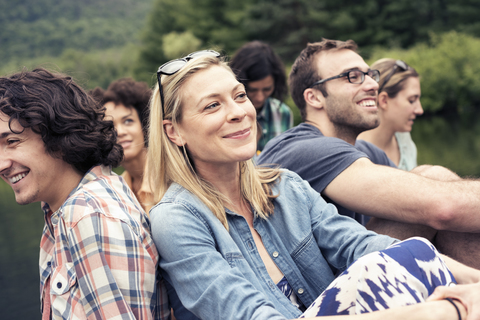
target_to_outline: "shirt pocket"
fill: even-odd
[[[50,289],[50,293],[55,296],[60,296],[70,291],[71,288],[76,284],[77,280],[76,274],[73,263],[67,263],[57,267],[54,271],[51,278]]]
[[[240,267],[246,262],[243,256],[240,252],[229,252],[225,254],[225,260],[227,261],[231,268]]]

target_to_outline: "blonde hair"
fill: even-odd
[[[228,224],[224,206],[230,201],[221,194],[212,184],[198,176],[192,164],[184,147],[180,147],[173,143],[165,132],[163,124],[164,119],[171,120],[174,127],[182,121],[182,111],[184,104],[181,90],[186,81],[199,71],[214,66],[222,67],[230,71],[234,75],[227,63],[216,57],[205,56],[191,60],[176,73],[169,76],[162,76],[161,80],[164,97],[164,116],[162,108],[158,84],[155,89],[150,104],[150,117],[149,144],[147,160],[149,164],[146,176],[149,180],[150,186],[153,192],[155,202],[159,202],[174,181],[198,197],[212,212],[228,230]],[[258,215],[264,219],[274,212],[272,200],[276,196],[272,194],[271,185],[278,178],[280,173],[279,169],[265,168],[257,168],[251,159],[240,162],[240,188],[242,195],[253,207]]]
[[[380,71],[380,77],[379,84],[384,87],[377,93],[386,92],[390,98],[395,98],[398,93],[404,89],[405,85],[405,80],[411,77],[419,77],[419,75],[413,67],[409,66],[405,71],[397,69],[395,73],[390,78],[387,83],[383,83],[392,71],[395,65],[396,61],[395,59],[387,58],[383,58],[373,63],[369,68]]]

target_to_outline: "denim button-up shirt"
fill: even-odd
[[[154,240],[161,257],[159,262],[169,286],[169,296],[177,320],[198,318],[207,319],[281,319],[298,317],[301,313],[282,293],[271,279],[260,256],[245,218],[227,209],[228,232],[203,202],[180,185],[172,184],[163,198],[151,211],[152,231]],[[273,192],[280,195],[274,200],[275,212],[266,220],[255,216],[253,224],[262,239],[264,246],[295,292],[299,300],[307,307],[315,300],[334,279],[337,273],[344,270],[358,258],[368,253],[386,248],[396,240],[368,231],[353,219],[338,214],[334,206],[325,202],[319,194],[293,172],[282,171],[281,177],[274,186]]]

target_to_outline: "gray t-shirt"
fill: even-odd
[[[373,163],[395,167],[393,163],[386,155],[383,151],[372,144],[362,140],[357,141],[355,147],[348,143],[338,138],[326,137],[315,126],[305,123],[301,124],[284,132],[284,133],[271,140],[267,144],[257,160],[257,163],[262,165],[275,164],[295,172],[300,175],[303,179],[308,181],[315,190],[320,193],[342,172],[358,159],[364,157],[369,158]],[[323,195],[327,201],[335,204],[340,214],[351,217],[363,225],[366,225],[370,217],[352,211],[343,207],[332,201]]]

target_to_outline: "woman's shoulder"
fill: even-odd
[[[161,214],[167,212],[175,206],[179,211],[183,208],[187,211],[202,211],[198,209],[206,208],[203,202],[195,195],[186,188],[181,185],[177,183],[173,182],[169,187],[166,192],[162,198],[150,211],[152,212],[154,211]],[[165,208],[165,210],[161,209]]]

